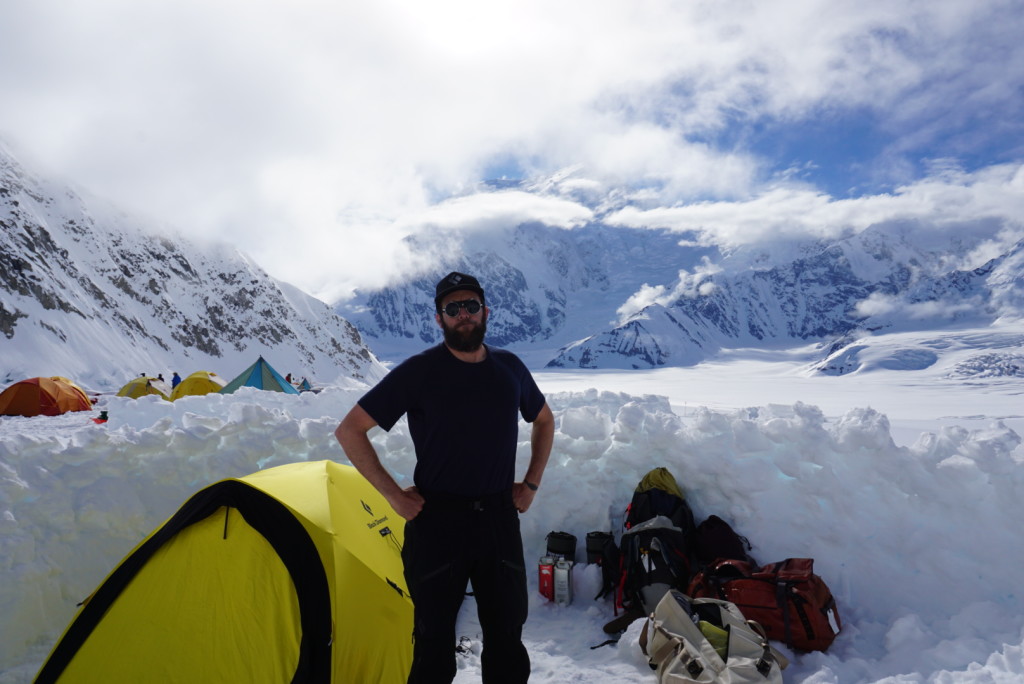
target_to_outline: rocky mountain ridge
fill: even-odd
[[[493,312],[488,332],[491,343],[523,351],[549,349],[541,365],[564,368],[646,368],[694,365],[727,348],[782,347],[819,342],[824,350],[860,334],[984,325],[1010,318],[1021,319],[1024,305],[1024,241],[975,266],[964,256],[979,248],[981,239],[957,234],[944,236],[921,225],[883,224],[834,240],[803,240],[761,255],[754,250],[730,254],[680,241],[680,236],[663,231],[622,228],[595,222],[570,231],[539,225],[522,225],[506,232],[501,245],[438,259],[437,272],[374,292],[364,293],[340,308],[374,345],[393,352],[396,357],[439,339],[430,304],[434,282],[449,269],[475,273],[485,285]],[[443,233],[419,241],[449,244]]]
[[[485,284],[487,304],[493,310],[488,325],[488,342],[500,347],[559,346],[578,338],[579,332],[606,324],[616,316],[609,303],[622,301],[648,281],[675,278],[682,266],[694,266],[708,250],[683,248],[677,236],[653,231],[641,241],[632,233],[595,223],[569,230],[531,223],[492,232],[486,240],[475,239],[468,250],[457,237],[440,229],[409,238],[413,252],[437,254],[433,271],[415,276],[396,286],[357,294],[355,299],[338,305],[337,311],[359,328],[373,348],[394,359],[442,339],[433,317],[433,293],[436,282],[450,270],[472,273]]]
[[[352,325],[314,298],[270,277],[246,256],[225,246],[201,246],[181,238],[156,235],[154,228],[96,203],[87,202],[71,189],[39,180],[26,171],[10,154],[0,149],[0,344],[0,380],[9,382],[40,375],[65,375],[98,388],[116,387],[139,373],[214,371],[230,379],[262,355],[280,370],[327,381],[346,376],[354,381],[370,381],[385,372]]]
[[[623,195],[604,196],[590,188],[574,199],[593,211],[593,221],[567,229],[536,222],[471,231],[437,228],[408,237],[410,252],[423,255],[432,268],[330,307],[290,285],[271,278],[251,259],[229,247],[194,244],[82,197],[66,187],[34,178],[0,147],[0,380],[11,381],[35,375],[68,375],[104,387],[118,386],[140,372],[211,370],[233,377],[262,353],[277,369],[326,381],[368,382],[386,372],[377,359],[395,361],[441,339],[431,308],[434,283],[451,269],[474,273],[484,283],[490,308],[488,342],[528,355],[532,367],[637,369],[698,364],[723,350],[820,344],[820,371],[852,368],[844,351],[866,335],[914,330],[940,331],[1024,320],[1024,242],[1006,243],[996,253],[985,240],[993,231],[945,231],[910,223],[881,224],[833,239],[788,240],[727,250],[669,230],[625,228],[604,220],[630,200]],[[558,179],[476,192],[562,193]]]

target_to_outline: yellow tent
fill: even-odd
[[[170,397],[172,402],[184,396],[203,395],[220,391],[226,385],[226,381],[215,373],[210,371],[198,371],[191,374],[184,379],[172,390]]]
[[[127,383],[117,392],[117,396],[128,397],[136,399],[148,395],[156,395],[168,400],[170,399],[171,390],[165,381],[152,377],[140,376],[133,379]]]
[[[404,539],[404,522],[353,467],[323,460],[291,464],[216,483],[194,495],[181,509],[130,553],[89,598],[44,663],[35,682],[242,682],[405,683],[411,662],[412,603],[405,588],[400,550]]]

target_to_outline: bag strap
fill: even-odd
[[[746,624],[761,637],[761,642],[763,650],[762,654],[755,664],[756,669],[763,677],[767,678],[771,672],[772,664],[776,662],[775,658],[770,646],[766,632],[761,624],[752,620],[747,620]]]
[[[618,643],[619,639],[609,639],[596,645],[590,647],[590,650],[594,650],[608,645],[613,645]]]
[[[665,637],[672,645],[672,652],[666,657],[658,660],[659,667],[664,662],[672,658],[678,657],[688,673],[694,680],[698,679],[705,669],[698,659],[693,656],[687,646],[685,640],[667,630],[658,622],[653,622],[654,629]]]
[[[659,538],[654,538],[648,550],[648,558],[652,552],[658,552],[663,561],[665,566],[673,577],[678,581],[680,576],[676,569],[675,565],[669,555],[670,551],[665,548],[666,544]]]
[[[777,603],[783,614],[784,631],[785,643],[792,648],[793,642],[788,596],[788,583],[784,581],[778,581],[776,584],[776,597]]]
[[[800,621],[807,639],[813,641],[816,637],[815,631],[805,608],[807,600],[795,591],[791,591],[794,582],[779,580],[777,584],[777,602],[783,612],[786,641],[787,645],[793,646],[790,622],[789,600],[791,598],[797,617]],[[834,606],[834,598],[829,604]]]
[[[666,649],[664,645],[657,653],[649,653],[645,647],[643,650],[648,657],[659,665],[670,657],[676,651],[681,647],[685,649],[685,645],[679,636],[669,631],[657,620],[648,620],[648,624],[657,632],[665,638],[667,643],[671,648]],[[651,640],[648,640],[647,645],[652,644]]]
[[[684,644],[680,644],[680,648],[682,652],[680,655],[680,660],[684,665],[688,673],[694,680],[698,679],[704,670],[704,666],[695,658],[691,654]]]

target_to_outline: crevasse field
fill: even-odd
[[[607,638],[600,627],[614,616],[610,602],[593,600],[600,585],[600,569],[585,564],[584,539],[588,531],[610,529],[610,512],[624,509],[637,482],[651,467],[668,466],[687,494],[698,520],[714,513],[728,520],[754,543],[754,556],[762,562],[809,556],[837,597],[844,629],[828,653],[792,654],[786,682],[1016,682],[1024,679],[1024,615],[1020,591],[1024,554],[1020,525],[1024,518],[1024,381],[1016,376],[954,373],[965,361],[951,356],[923,371],[866,363],[857,374],[837,377],[811,375],[800,359],[737,353],[696,368],[635,372],[537,372],[558,421],[554,451],[534,507],[522,517],[529,567],[543,552],[547,532],[564,529],[580,538],[572,606],[549,605],[533,590],[525,636],[533,661],[533,682],[650,683],[655,679],[637,645],[639,621],[615,645],[590,649]],[[217,480],[296,460],[345,459],[331,433],[363,389],[330,385],[320,393],[291,396],[245,389],[233,395],[184,398],[173,405],[152,397],[136,401],[104,395],[98,408],[109,410],[110,422],[98,426],[84,413],[52,418],[0,417],[0,683],[28,682],[76,611],[75,607],[135,545],[197,490]],[[390,434],[375,430],[373,438],[387,465],[400,476],[411,474],[414,456],[403,420]],[[471,598],[466,601],[458,632],[470,640],[455,682],[479,682],[480,641]],[[529,454],[525,423],[520,450],[522,471]]]

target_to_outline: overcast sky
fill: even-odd
[[[274,275],[324,297],[382,283],[408,259],[397,247],[399,238],[428,225],[488,227],[535,219],[572,229],[596,215],[569,196],[542,198],[518,192],[466,197],[481,179],[543,176],[571,167],[576,191],[638,193],[634,207],[597,217],[631,226],[696,231],[707,240],[737,245],[783,233],[827,234],[901,216],[967,225],[983,218],[1019,230],[1024,209],[1024,0],[769,0],[686,2],[618,0],[417,2],[277,0],[12,0],[0,20],[0,137],[22,162],[124,207],[165,221],[190,236],[215,237],[236,244]]]

